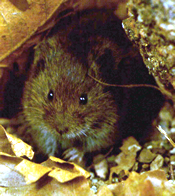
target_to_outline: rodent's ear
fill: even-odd
[[[33,77],[37,77],[39,73],[45,69],[45,63],[44,59],[40,59],[35,63],[37,64],[34,64],[32,68],[33,70],[32,69]]]
[[[111,49],[107,48],[105,50],[104,48],[104,53],[96,59],[96,63],[100,66],[100,71],[103,72],[107,69],[113,69],[115,65],[115,59],[113,53],[113,51]]]
[[[99,66],[97,65],[95,61],[93,61],[92,63],[91,61],[91,65],[90,63],[88,74],[98,79],[100,76]]]
[[[107,79],[112,74],[112,70],[114,70],[116,65],[116,61],[114,53],[110,48],[106,48],[103,50],[104,51],[97,54],[90,54],[94,56],[93,57],[91,56],[90,66],[91,74],[93,73],[93,76],[97,78],[101,77],[105,79],[105,78]]]

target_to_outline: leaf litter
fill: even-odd
[[[141,147],[137,140],[132,137],[125,139],[122,146],[120,148],[121,152],[117,155],[113,155],[107,158],[100,156],[95,158],[102,161],[106,159],[108,167],[112,161],[114,166],[111,166],[109,174],[102,178],[98,177],[98,173],[95,168],[96,175],[93,175],[79,166],[73,163],[67,162],[55,157],[51,157],[41,164],[35,163],[21,157],[27,157],[28,153],[31,149],[23,144],[21,146],[23,153],[19,154],[19,145],[15,145],[20,141],[15,139],[15,137],[7,134],[1,126],[0,131],[0,151],[2,151],[0,155],[2,172],[0,173],[1,177],[1,182],[0,193],[10,192],[11,194],[15,192],[14,187],[18,189],[21,195],[27,195],[29,190],[33,195],[37,195],[38,191],[43,195],[56,195],[56,192],[62,195],[70,194],[68,195],[95,195],[99,196],[104,195],[115,195],[119,196],[132,195],[162,196],[166,195],[175,196],[175,184],[173,184],[173,166],[175,158],[174,159],[175,150],[167,140],[152,141]],[[99,162],[94,161],[94,168],[98,167]],[[102,165],[99,169],[104,169]],[[94,191],[94,187],[98,188]],[[94,177],[90,177],[91,174]]]

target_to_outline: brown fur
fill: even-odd
[[[108,92],[104,92],[104,86],[103,86],[88,76],[88,68],[80,63],[80,62],[69,54],[64,52],[60,44],[57,42],[55,36],[45,41],[36,49],[34,62],[29,79],[26,83],[22,102],[23,108],[22,114],[25,118],[24,124],[26,124],[31,135],[33,141],[44,154],[51,155],[59,154],[59,150],[66,149],[73,147],[77,147],[85,153],[102,149],[112,145],[117,137],[117,130],[116,126],[117,118],[117,108],[111,94]],[[80,97],[83,93],[87,95],[87,103],[84,105],[80,104]],[[52,102],[48,99],[48,95],[51,89],[54,95]],[[36,65],[43,60],[44,65]],[[37,70],[42,68],[42,71],[36,74]]]

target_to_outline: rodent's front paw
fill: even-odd
[[[83,151],[75,147],[71,147],[73,148],[70,148],[64,151],[63,155],[63,159],[68,159],[66,160],[74,162],[81,166],[84,166],[84,160],[83,162],[84,153]]]

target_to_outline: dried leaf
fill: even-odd
[[[58,181],[62,183],[64,183],[72,180],[78,177],[83,177],[87,178],[91,175],[89,173],[77,165],[72,163],[67,162],[55,157],[49,157],[51,158],[41,164],[34,163],[27,160],[24,160],[15,167],[15,169],[19,171],[20,173],[24,175],[26,180],[27,184],[34,182],[35,182],[45,175],[45,174],[49,174],[47,175],[54,178]]]
[[[140,154],[139,157],[139,162],[144,163],[150,163],[156,156],[156,154],[151,152],[149,149],[143,149]]]
[[[11,145],[13,151],[17,157],[21,157],[25,156],[32,160],[34,156],[34,153],[31,146],[22,141],[21,139],[17,138],[14,136],[10,134],[5,131],[5,133]]]
[[[8,65],[0,63],[0,68],[7,68],[8,66]]]
[[[78,167],[75,168],[74,165],[67,163],[63,161],[59,161],[62,166],[63,164],[62,168],[56,168],[56,163],[51,161],[51,159],[49,163],[50,167],[42,166],[44,165],[34,163],[24,159],[11,156],[4,153],[0,153],[0,165],[1,169],[0,176],[0,181],[1,185],[0,190],[0,195],[21,195],[25,196],[32,195],[57,195],[61,196],[70,195],[74,196],[78,195],[83,196],[89,196],[94,195],[90,189],[88,180],[81,174],[87,173],[82,171],[83,169],[76,170]],[[66,177],[68,180],[63,183],[61,183],[56,180],[56,178],[61,178],[61,176],[57,177],[56,174],[60,175],[60,172],[55,172],[53,176],[50,172],[55,171],[59,171],[64,170],[62,178],[64,179],[67,174],[70,178]],[[71,167],[73,171],[71,176],[70,171]],[[76,172],[76,177],[75,175]]]
[[[11,155],[15,155],[13,151],[9,142],[5,133],[5,129],[0,125],[0,152],[6,153]]]
[[[100,187],[98,191],[97,196],[102,196],[106,195],[109,196],[113,196],[113,194],[111,190],[106,186],[101,186],[103,187]]]
[[[40,195],[58,195],[78,195],[89,196],[94,194],[90,189],[89,184],[87,179],[90,175],[89,173],[77,165],[72,163],[67,162],[55,157],[51,157],[45,162],[41,164],[34,163],[30,161],[20,158],[14,156],[14,152],[12,155],[6,153],[11,149],[11,144],[13,149],[19,156],[28,154],[31,149],[30,145],[26,147],[24,143],[20,140],[11,135],[4,130],[3,127],[0,127],[1,142],[2,150],[7,150],[0,153],[0,166],[2,171],[0,172],[1,186],[5,186],[9,188],[0,188],[0,195],[14,195],[18,189],[17,195],[38,195],[40,192]],[[11,142],[9,144],[8,138]],[[24,147],[24,152],[22,151]]]
[[[63,196],[67,195],[72,196],[94,196],[94,193],[90,190],[88,181],[84,179],[80,178],[78,178],[70,182],[64,183],[62,184],[60,183],[56,180],[55,179],[48,176],[44,176],[43,178],[36,182],[31,184],[19,187],[0,187],[0,195],[6,196],[5,195],[11,196],[10,195],[26,196],[33,195],[31,196],[36,196],[40,195],[45,196],[51,195],[52,196]]]
[[[40,33],[41,31],[41,26],[42,26],[53,16],[60,6],[60,4],[64,2],[64,0],[46,0],[48,1],[42,0],[35,0],[25,1],[25,7],[24,4],[24,0],[21,1],[3,0],[0,3],[0,44],[1,42],[0,49],[0,61],[7,57],[10,54],[18,48],[30,38],[38,29]],[[53,20],[49,22],[48,21],[47,28],[54,25],[55,21]],[[35,39],[33,43],[34,44],[35,43]],[[43,28],[46,29],[46,27]],[[32,43],[29,44],[32,45]]]
[[[24,160],[22,161],[14,168],[18,171],[24,176],[25,176],[26,183],[29,184],[33,182],[35,182],[41,178],[43,176],[50,171],[51,171],[51,168],[49,168],[45,167],[40,164],[38,164],[31,162],[27,160]]]
[[[151,171],[143,173],[144,174],[139,174],[135,172],[130,173],[129,177],[126,181],[113,185],[109,185],[108,188],[112,191],[114,195],[121,196],[134,196],[138,195],[145,196],[174,196],[175,194],[175,185],[171,182],[167,180],[165,172],[160,170],[154,170],[156,171]]]
[[[113,195],[120,196],[125,196],[124,191],[125,181],[123,181],[119,183],[114,183],[107,186],[108,188],[109,189],[110,189],[113,194]]]
[[[56,164],[58,168],[53,169],[49,174],[49,176],[56,178],[61,183],[69,181],[78,177],[80,177],[82,176],[86,178],[90,177],[90,176],[89,172],[88,172],[79,166],[74,163],[67,162],[55,157],[53,157],[51,156],[49,160],[42,164],[47,165],[48,162],[52,161],[54,162],[48,164],[51,164],[50,167],[52,166],[52,169]]]
[[[78,166],[74,164],[71,164],[55,157],[52,157],[49,159],[45,162],[41,164],[37,164],[26,160],[24,160],[15,167],[16,170],[22,174],[25,178],[27,184],[35,183],[36,185],[41,183],[40,182],[41,180],[43,185],[44,183],[44,187],[40,185],[37,187],[38,191],[41,191],[42,195],[48,195],[45,193],[47,192],[51,195],[53,194],[52,193],[56,191],[54,187],[51,186],[54,186],[49,183],[53,183],[57,190],[57,194],[62,195],[81,195],[85,196],[85,195],[89,196],[94,194],[92,192],[90,189],[89,184],[85,176],[89,176],[87,172]],[[31,191],[35,191],[36,187]],[[54,179],[58,180],[56,184],[55,180]],[[47,188],[45,187],[49,187],[49,189]],[[45,191],[46,188],[46,192]]]
[[[112,167],[110,170],[110,175],[109,180],[112,181],[113,172],[114,173],[119,174],[122,170],[127,171],[132,168],[135,163],[136,159],[136,154],[141,148],[141,147],[137,141],[132,137],[130,137],[125,140],[121,148],[119,148],[123,151],[118,155],[116,156],[115,161],[118,165],[116,167]]]
[[[119,162],[118,166],[112,167],[110,170],[110,175],[109,179],[111,183],[112,181],[112,177],[114,173],[117,174],[118,174],[122,171],[125,170],[123,171],[127,171],[132,168],[136,160],[135,161],[136,155],[132,155],[128,156],[130,155],[125,155],[124,153],[120,153],[117,157]]]
[[[6,153],[10,155],[16,155],[18,157],[26,156],[27,157],[30,159],[32,159],[34,155],[34,153],[31,146],[27,144],[20,139],[6,132],[4,128],[0,125],[0,152]]]
[[[163,166],[164,160],[164,159],[160,154],[158,155],[157,156],[154,161],[150,164],[150,170],[155,170],[159,169]]]
[[[121,151],[126,154],[132,154],[130,153],[134,154],[140,150],[141,148],[141,147],[138,142],[134,137],[128,137],[128,138],[124,140],[122,147],[120,147]]]

